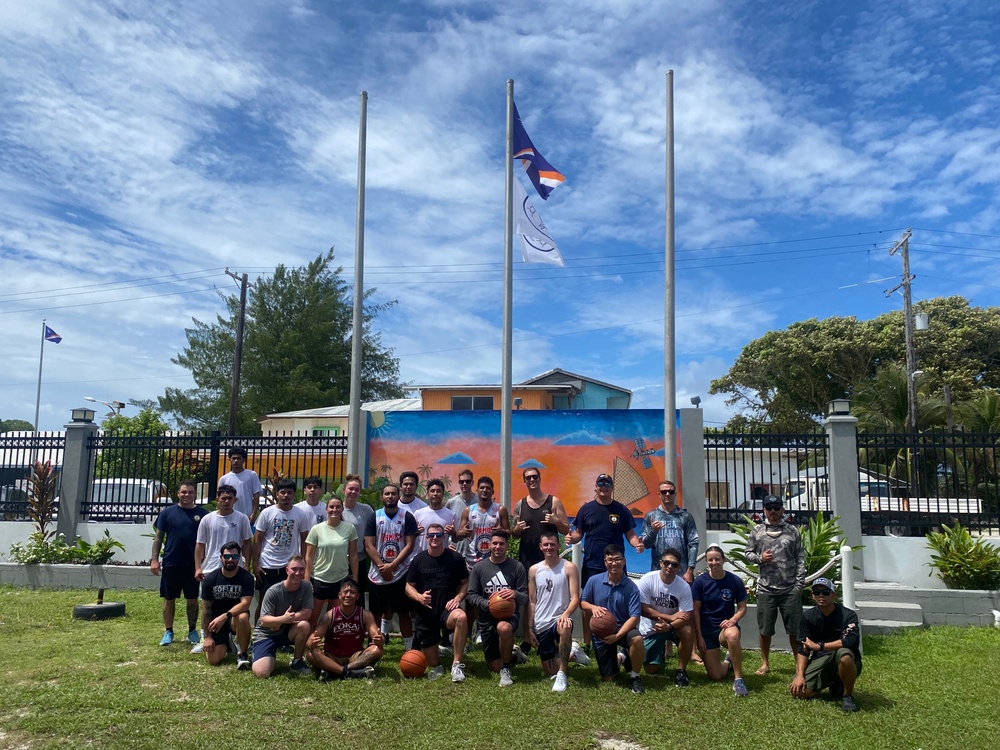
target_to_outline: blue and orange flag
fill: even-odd
[[[514,105],[513,140],[513,158],[520,159],[525,170],[540,197],[545,201],[553,189],[565,181],[565,176],[549,164],[533,145],[525,130],[515,103]]]
[[[61,342],[62,337],[49,327],[45,325],[44,337],[46,341],[57,344]]]

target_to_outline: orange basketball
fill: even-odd
[[[600,617],[595,616],[591,618],[590,625],[591,631],[595,638],[600,639],[613,635],[618,631],[619,627],[618,623],[614,615],[610,611],[606,610],[604,616]]]
[[[423,653],[420,650],[412,649],[405,652],[402,656],[400,662],[400,669],[405,678],[416,678],[422,676],[425,672],[427,668],[427,662]]]
[[[488,606],[491,616],[497,620],[505,620],[513,617],[517,609],[517,605],[515,599],[507,599],[501,598],[501,592],[496,592],[490,597]]]

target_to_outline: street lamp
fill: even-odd
[[[105,416],[112,416],[119,415],[122,409],[126,406],[126,402],[114,401],[109,402],[94,398],[90,396],[85,396],[84,400],[91,402],[105,404],[111,411]]]

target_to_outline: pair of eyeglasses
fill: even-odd
[[[814,596],[831,596],[833,592],[826,590],[813,590],[812,592]]]
[[[674,495],[676,494],[676,490],[671,489],[669,490],[660,490],[660,494],[663,495]]]
[[[661,566],[669,568],[680,568],[680,563],[675,561],[661,561]]]
[[[238,560],[240,559],[240,555],[238,554],[223,554],[222,557],[223,560]]]
[[[428,539],[434,539],[441,538],[445,535],[441,532],[430,532],[425,535]]]

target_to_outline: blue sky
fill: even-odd
[[[568,179],[547,202],[535,201],[566,261],[566,268],[516,264],[513,375],[520,380],[558,366],[631,388],[637,408],[663,406],[664,72],[675,70],[678,405],[700,394],[708,422],[724,422],[729,410],[706,390],[750,340],[800,319],[848,314],[868,318],[902,306],[883,292],[899,282],[900,264],[887,250],[910,225],[915,299],[962,293],[980,305],[998,305],[1000,94],[1000,10],[981,2],[754,3],[581,0],[575,3],[367,2],[88,3],[65,0],[14,0],[0,4],[0,108],[0,330],[6,356],[0,370],[0,418],[33,419],[41,318],[65,338],[46,347],[41,428],[57,429],[87,394],[105,400],[153,397],[192,380],[169,359],[183,347],[191,316],[208,321],[223,309],[214,289],[233,290],[223,268],[264,275],[278,263],[300,265],[332,246],[352,278],[359,93],[369,91],[365,282],[399,305],[382,319],[383,337],[400,358],[402,377],[410,383],[487,383],[500,381],[504,81],[514,78],[516,101],[534,144]]]

